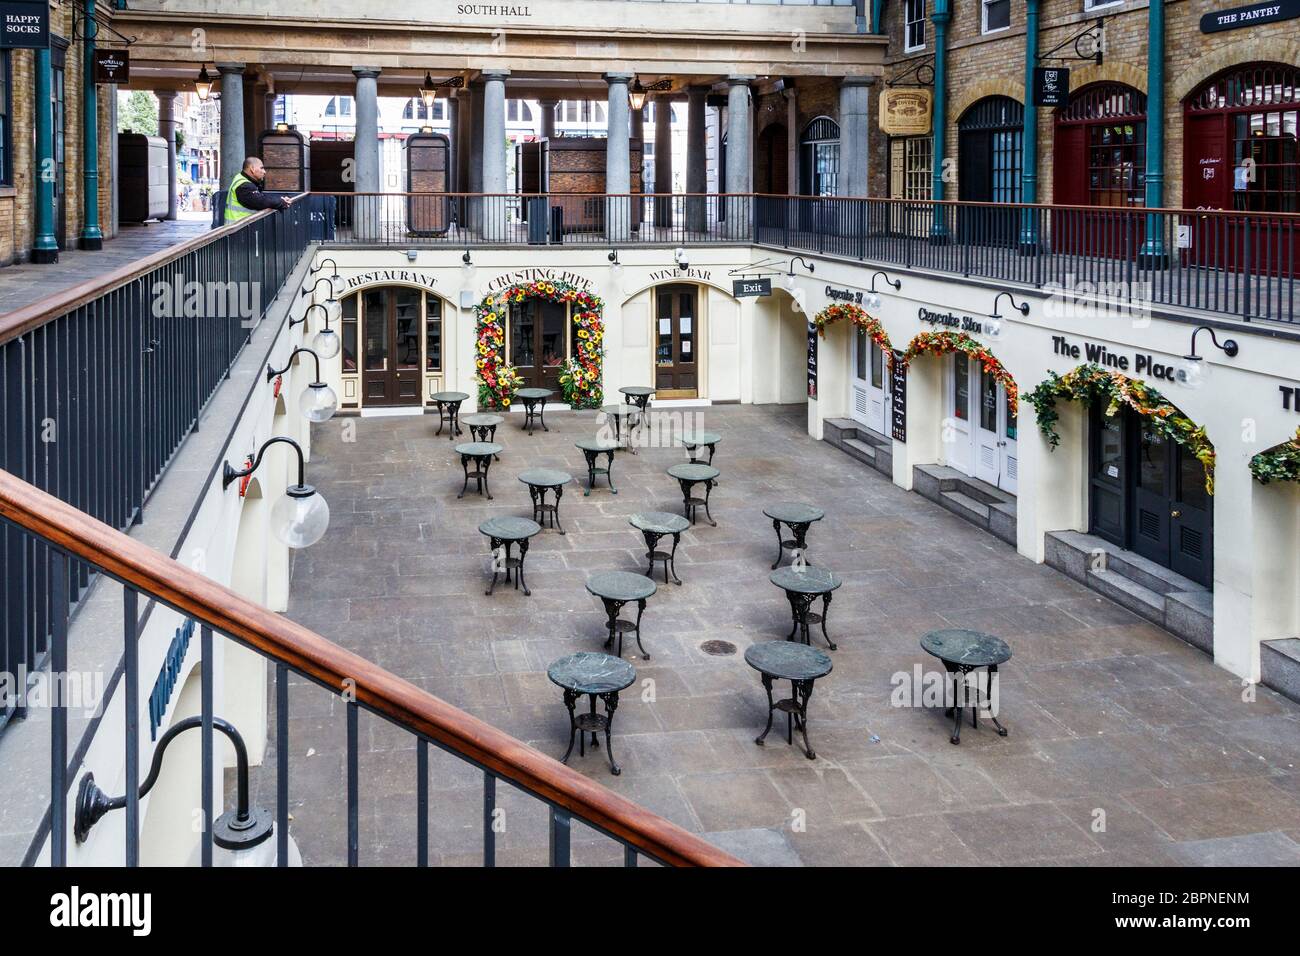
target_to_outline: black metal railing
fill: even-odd
[[[320,238],[326,242],[404,247],[537,246],[749,244],[1023,285],[1117,309],[1171,307],[1206,311],[1250,320],[1262,318],[1298,322],[1295,277],[1300,268],[1300,215],[1224,211],[1058,206],[736,194],[611,195],[595,194],[313,194],[323,226]]]
[[[94,821],[116,808],[126,812],[122,862],[136,866],[140,858],[139,794],[156,778],[141,779],[140,631],[144,604],[171,609],[193,623],[200,636],[200,713],[169,730],[199,729],[201,739],[199,864],[210,865],[214,857],[214,830],[236,830],[222,821],[250,807],[247,789],[229,812],[214,787],[214,729],[233,730],[215,710],[213,642],[224,636],[263,656],[274,671],[274,808],[246,818],[260,821],[267,846],[274,838],[277,866],[290,864],[290,674],[296,674],[346,702],[346,782],[343,794],[324,794],[346,802],[346,863],[360,863],[362,799],[370,784],[360,776],[359,716],[365,711],[412,735],[416,744],[416,844],[412,849],[413,862],[422,866],[430,862],[430,748],[436,748],[475,767],[481,774],[482,861],[488,867],[496,864],[497,785],[500,780],[539,800],[549,811],[549,861],[554,867],[571,864],[574,819],[616,843],[623,866],[636,866],[640,857],[668,865],[739,865],[739,861],[701,839],[536,750],[295,623],[272,612],[7,473],[0,471],[0,521],[7,533],[48,554],[47,577],[51,595],[51,666],[55,675],[67,672],[68,616],[64,600],[75,565],[121,583],[123,590],[122,693],[124,717],[125,798],[98,792],[92,778],[68,760],[68,701],[58,696],[51,705],[50,802],[44,830],[35,834],[26,862],[38,862],[46,848],[51,866],[67,864],[71,839],[94,839]],[[69,785],[76,780],[78,800],[69,814]],[[240,784],[247,784],[247,766],[240,762]],[[262,733],[262,727],[245,727],[244,733]]]
[[[295,202],[287,211],[261,214],[190,241],[0,318],[0,468],[120,530],[136,522],[155,484],[182,441],[197,425],[199,415],[309,243],[308,204]],[[55,624],[68,604],[75,605],[90,582],[92,568],[73,560],[69,566],[65,594],[56,592],[55,559],[45,544],[0,527],[0,672],[31,675],[49,662]],[[0,700],[0,729],[22,712],[17,699]]]

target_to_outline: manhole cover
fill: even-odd
[[[705,653],[712,656],[727,656],[734,655],[737,650],[736,645],[724,640],[707,640],[700,645],[701,650]]]

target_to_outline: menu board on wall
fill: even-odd
[[[818,333],[815,325],[811,321],[807,323],[808,337],[807,374],[807,392],[809,399],[815,400],[817,396],[817,369],[818,347]]]
[[[905,443],[907,439],[906,424],[906,369],[903,362],[903,352],[894,349],[890,373],[890,387],[892,412],[891,416],[892,436],[894,440]]]

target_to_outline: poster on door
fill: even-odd
[[[893,439],[903,443],[907,442],[906,413],[906,368],[903,361],[904,356],[901,351],[893,350],[890,368],[891,429]]]
[[[807,350],[807,394],[809,399],[813,400],[817,399],[817,371],[818,349],[818,334],[816,326],[810,321],[807,325],[808,343]]]

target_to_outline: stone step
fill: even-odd
[[[1131,611],[1160,626],[1164,626],[1165,612],[1165,596],[1115,571],[1098,571],[1089,569],[1087,573],[1087,581],[1090,587]]]
[[[960,491],[941,491],[940,496],[940,503],[949,510],[981,526],[987,526],[989,519],[989,506],[982,502]]]
[[[876,456],[876,446],[863,441],[857,438],[847,438],[842,441],[841,447],[853,457],[865,463],[874,465]]]
[[[1108,567],[1154,591],[1163,594],[1201,589],[1196,583],[1134,552],[1112,549],[1107,552]]]
[[[1261,678],[1263,683],[1291,699],[1300,703],[1300,637],[1261,642]]]

